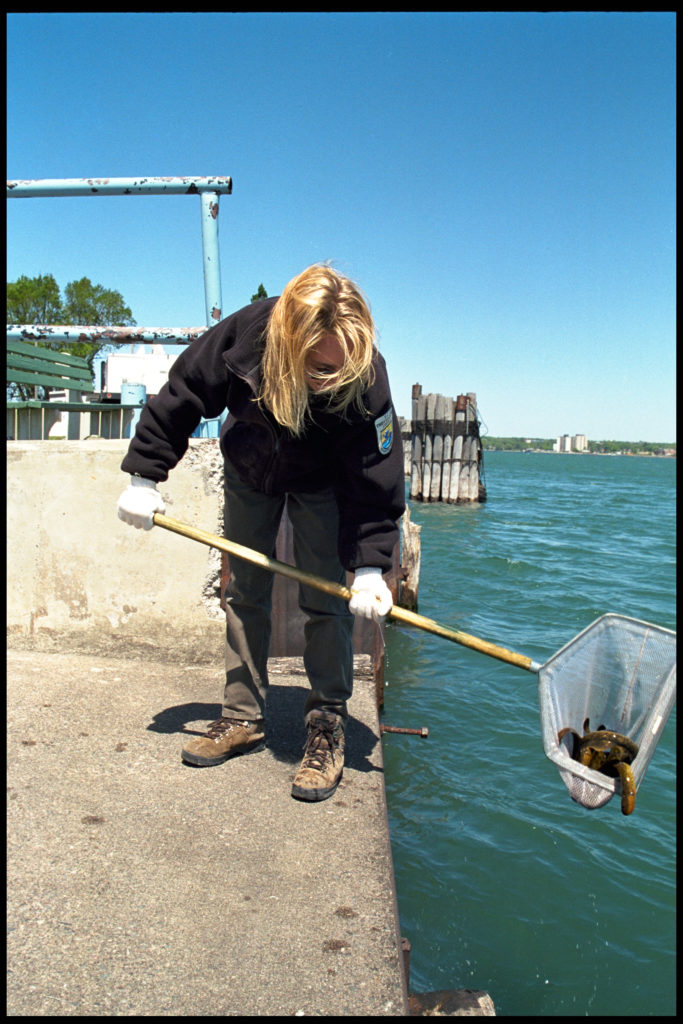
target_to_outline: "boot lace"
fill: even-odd
[[[306,743],[304,747],[305,753],[305,764],[301,766],[318,771],[322,771],[331,757],[332,764],[335,764],[335,755],[334,726],[326,723],[317,723],[310,726]]]
[[[207,731],[206,736],[212,739],[217,739],[239,726],[247,726],[251,723],[240,720],[223,717],[213,722]]]

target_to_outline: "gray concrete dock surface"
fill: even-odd
[[[343,779],[333,798],[313,805],[292,800],[289,789],[306,739],[301,714],[308,684],[298,659],[272,661],[266,749],[213,768],[192,768],[180,762],[182,736],[200,731],[220,713],[221,666],[15,649],[8,651],[8,1016],[405,1015],[407,1006],[386,814],[381,744],[369,658],[360,659],[347,732],[348,755]]]

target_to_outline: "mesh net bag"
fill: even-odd
[[[636,789],[640,784],[675,702],[676,692],[676,633],[639,620],[609,613],[595,621],[547,661],[539,670],[539,699],[544,750],[548,758],[556,764],[573,801],[593,810],[606,804],[621,787],[621,782],[578,762],[572,757],[573,737],[569,733],[559,740],[557,735],[564,729],[572,729],[581,736],[587,719],[590,731],[603,727],[628,737],[639,745],[632,767]]]

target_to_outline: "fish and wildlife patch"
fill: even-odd
[[[380,453],[386,455],[391,451],[394,433],[393,422],[393,414],[391,408],[389,411],[375,420],[375,427],[377,435],[378,445]]]

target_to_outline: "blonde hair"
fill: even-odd
[[[316,395],[327,395],[329,410],[344,415],[353,404],[364,414],[362,395],[374,378],[373,361],[375,329],[368,302],[354,283],[326,265],[316,264],[306,269],[287,284],[272,311],[266,334],[262,385],[258,400],[270,410],[277,422],[298,436],[304,432],[311,394],[306,378],[306,363],[313,349],[328,335],[335,337],[345,353],[343,365],[339,371],[325,376],[317,375]]]

